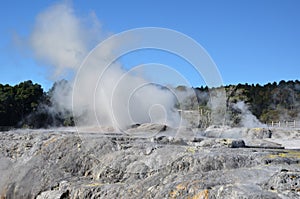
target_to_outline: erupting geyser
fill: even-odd
[[[175,96],[169,90],[158,87],[145,80],[143,77],[134,75],[123,69],[121,64],[117,62],[116,52],[131,38],[113,38],[103,42],[90,53],[88,53],[92,46],[99,42],[103,34],[100,30],[98,20],[93,15],[87,23],[76,17],[71,7],[65,3],[55,5],[38,15],[30,40],[32,48],[37,58],[47,63],[55,68],[55,77],[61,77],[66,74],[76,74],[68,89],[57,86],[52,99],[63,109],[73,111],[77,125],[96,125],[113,126],[119,128],[125,128],[135,123],[155,122],[164,123],[171,126],[180,124],[179,114],[173,110],[175,106],[176,100]],[[159,105],[160,108],[151,109],[155,105]],[[150,109],[155,118],[149,115]]]

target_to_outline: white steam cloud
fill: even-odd
[[[71,6],[66,3],[61,3],[53,6],[38,15],[36,21],[33,31],[30,37],[30,43],[36,58],[55,68],[55,76],[59,77],[63,75],[66,71],[70,70],[77,74],[76,79],[71,80],[77,82],[73,89],[60,88],[56,88],[54,92],[53,98],[60,107],[74,111],[75,116],[81,118],[79,124],[84,125],[108,125],[120,128],[125,128],[132,124],[148,122],[164,123],[173,126],[179,125],[179,117],[177,112],[173,111],[174,106],[176,102],[175,97],[172,92],[154,85],[130,71],[125,71],[120,63],[113,62],[106,71],[107,61],[113,54],[115,49],[121,47],[123,41],[112,42],[104,48],[100,48],[95,50],[85,63],[85,67],[79,67],[90,50],[99,42],[99,38],[103,37],[102,31],[100,31],[99,22],[93,13],[90,18],[82,19],[76,16]]]
[[[64,3],[65,4],[57,4],[49,8],[45,11],[41,13],[37,16],[35,25],[32,33],[30,39],[30,43],[34,52],[36,57],[45,62],[55,67],[56,67],[55,75],[59,75],[67,68],[76,68],[80,63],[86,54],[88,50],[86,44],[87,40],[85,39],[87,35],[82,26],[83,26],[79,19],[74,15],[74,11],[72,9],[69,5]]]
[[[241,126],[250,128],[261,127],[266,127],[266,125],[261,123],[257,118],[257,117],[253,115],[249,109],[249,108],[245,102],[241,101],[240,101],[233,105],[233,108],[239,110],[241,113],[241,120],[240,122]]]

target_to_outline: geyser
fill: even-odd
[[[122,38],[118,40],[111,39],[98,47],[88,54],[88,52],[100,39],[104,35],[98,25],[98,20],[94,17],[83,20],[75,16],[73,9],[68,3],[60,3],[49,8],[37,16],[36,22],[30,38],[30,43],[36,57],[55,68],[55,77],[60,78],[67,74],[76,74],[75,78],[71,78],[70,89],[61,88],[57,86],[54,92],[53,99],[60,108],[73,111],[77,125],[91,125],[112,126],[123,129],[135,123],[155,122],[162,123],[172,126],[179,125],[180,121],[179,114],[174,110],[176,99],[172,92],[166,89],[162,89],[141,77],[132,74],[123,69],[121,64],[114,60],[110,62],[118,49],[125,45],[127,41],[136,42],[130,38]],[[154,105],[159,105],[154,109]]]

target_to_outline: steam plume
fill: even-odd
[[[233,105],[233,108],[239,110],[241,113],[241,120],[240,122],[241,126],[250,128],[261,127],[266,127],[266,125],[261,123],[251,112],[248,107],[243,101],[240,101]]]
[[[155,86],[143,78],[123,69],[121,64],[116,62],[110,65],[106,71],[105,68],[109,63],[107,63],[108,58],[113,55],[114,49],[122,47],[119,42],[112,42],[104,48],[97,49],[85,64],[87,66],[80,69],[80,65],[91,48],[91,44],[96,45],[103,34],[99,27],[99,22],[94,15],[90,20],[84,20],[76,16],[71,6],[66,3],[61,3],[53,6],[38,15],[36,21],[33,31],[30,38],[30,43],[36,58],[54,67],[55,76],[60,77],[70,71],[77,75],[76,80],[78,83],[73,89],[57,88],[54,92],[53,99],[59,106],[69,110],[72,109],[77,117],[84,118],[78,122],[83,125],[110,125],[121,128],[125,128],[134,123],[153,122],[165,123],[174,126],[178,121],[178,114],[172,111],[176,102],[173,94],[165,89]],[[106,72],[101,76],[98,75],[104,70]]]

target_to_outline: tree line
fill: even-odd
[[[71,112],[64,110],[58,110],[51,98],[56,87],[68,83],[65,79],[55,83],[49,91],[45,92],[42,87],[38,84],[28,80],[13,86],[6,84],[0,84],[0,127],[17,127],[44,128],[56,126],[70,126],[74,125],[74,120]],[[249,109],[261,122],[265,123],[273,121],[293,120],[300,118],[300,80],[293,81],[284,81],[269,83],[265,85],[253,84],[247,84],[229,85],[224,87],[227,95],[227,102],[228,111],[231,115],[231,119],[236,120],[239,111],[232,107],[236,102],[243,101],[248,105]],[[183,109],[200,109],[208,110],[209,92],[208,87],[192,88],[196,92],[196,97],[187,99]],[[191,88],[187,88],[183,86],[179,86],[175,88],[179,91],[185,91]]]
[[[273,121],[285,121],[300,120],[300,80],[290,81],[281,80],[279,83],[275,82],[263,85],[257,84],[246,84],[230,85],[222,87],[225,89],[227,98],[226,103],[228,120],[233,121],[233,125],[238,124],[241,111],[235,108],[235,104],[242,101],[246,104],[249,110],[255,116],[263,123],[269,123]],[[183,105],[183,109],[195,109],[199,108],[203,110],[209,110],[209,87],[203,87],[193,88],[193,89],[196,94],[194,97],[187,98]],[[190,89],[182,86],[175,88],[180,91],[184,91]],[[219,88],[210,88],[214,90]]]
[[[282,80],[277,84],[276,82],[267,84],[262,86],[258,84],[254,85],[243,84],[239,84],[236,86],[230,86],[226,88],[227,92],[228,98],[234,101],[241,100],[245,101],[249,106],[250,111],[263,123],[268,123],[272,121],[288,121],[300,119],[300,80],[292,81],[286,81]]]
[[[65,80],[60,81],[55,83],[51,89],[47,92],[44,91],[40,84],[34,83],[30,80],[28,80],[13,86],[6,84],[0,84],[0,125],[2,129],[10,128],[13,127],[18,128],[22,127],[39,128],[46,128],[52,126],[66,126],[75,125],[71,114],[66,114],[58,110],[54,110],[54,103],[50,100],[54,90],[57,85],[65,82]]]

